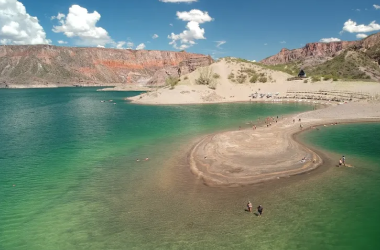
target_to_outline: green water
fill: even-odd
[[[186,152],[198,136],[220,130],[247,127],[246,123],[260,117],[281,115],[311,110],[312,107],[296,104],[228,104],[161,106],[145,106],[126,103],[123,98],[138,93],[128,92],[97,92],[92,88],[63,88],[65,89],[0,90],[0,249],[200,249],[208,248],[219,249],[358,249],[379,249],[379,220],[378,210],[380,198],[378,194],[380,173],[379,158],[379,124],[351,125],[326,128],[303,135],[302,139],[328,151],[332,158],[343,153],[355,168],[326,168],[318,173],[296,177],[265,184],[231,189],[206,187],[191,174],[186,164]],[[265,216],[258,218],[243,211],[248,198],[256,205],[261,202],[265,209]],[[135,161],[149,156],[150,161]]]

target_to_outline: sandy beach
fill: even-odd
[[[312,129],[322,129],[326,126],[338,126],[343,123],[358,122],[380,122],[380,104],[349,103],[344,105],[329,106],[325,108],[287,117],[275,117],[255,122],[250,129],[230,131],[209,135],[199,141],[189,152],[188,160],[192,172],[210,186],[227,186],[232,187],[246,185],[295,175],[313,170],[323,163],[322,158],[315,152],[298,142],[295,138],[295,134]]]

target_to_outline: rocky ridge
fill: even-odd
[[[284,48],[277,54],[262,60],[261,63],[268,65],[284,64],[289,63],[294,61],[305,60],[309,58],[315,59],[318,63],[323,62],[330,58],[336,56],[340,52],[345,49],[349,48],[349,47],[357,44],[357,41],[340,41],[342,42],[320,43],[321,42],[315,43],[308,43],[302,48],[291,50]]]
[[[127,50],[96,48],[70,47],[60,47],[48,45],[7,45],[5,46],[0,46],[0,87],[21,87],[36,86],[40,87],[71,86],[102,86],[135,85],[141,86],[152,85],[161,85],[165,84],[165,79],[170,75],[174,75],[178,74],[178,67],[183,74],[189,73],[199,67],[210,65],[213,61],[211,57],[200,54],[181,52],[140,50]]]

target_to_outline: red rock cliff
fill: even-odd
[[[175,67],[179,67],[180,63],[199,58],[205,58],[205,55],[182,52],[138,50],[126,50],[95,48],[83,48],[59,47],[47,45],[28,45],[24,46],[0,46],[0,82],[3,84],[9,83],[14,84],[26,84],[33,82],[55,83],[64,85],[68,83],[82,83],[91,85],[91,83],[108,85],[121,84],[145,84],[149,82],[157,71],[167,68]]]
[[[308,57],[321,58],[328,58],[333,56],[337,53],[351,46],[358,44],[358,41],[340,41],[342,42],[320,43],[309,43],[302,48],[291,50],[286,49],[282,49],[279,53],[273,56],[267,58],[261,61],[262,64],[272,65],[288,63],[294,61],[307,59]]]

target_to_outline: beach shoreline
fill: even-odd
[[[368,104],[350,103],[306,112],[285,117],[273,125],[262,125],[256,129],[249,129],[218,132],[203,137],[189,150],[187,159],[191,172],[198,178],[202,180],[205,185],[217,187],[235,187],[255,184],[307,173],[319,168],[325,160],[332,161],[332,159],[325,159],[309,146],[298,140],[298,135],[314,129],[319,130],[326,126],[336,126],[342,124],[357,123],[380,122],[380,104]],[[351,117],[354,113],[358,117]],[[360,115],[355,112],[360,110]]]

